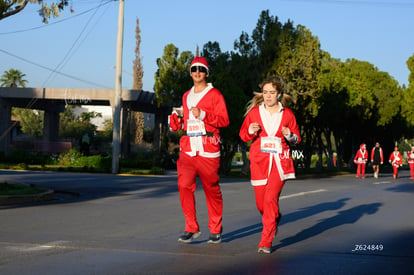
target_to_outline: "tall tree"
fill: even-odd
[[[60,12],[65,9],[64,8],[68,6],[71,1],[65,0],[61,0],[49,3],[47,1],[39,0],[0,0],[0,20],[7,18],[20,12],[25,9],[28,4],[36,4],[41,5],[39,12],[39,14],[42,18],[43,23],[48,23],[48,20],[52,17],[56,18],[61,16]],[[73,12],[72,6],[70,9]]]
[[[155,75],[155,80],[154,89],[156,96],[160,114],[155,119],[154,140],[153,144],[154,148],[158,148],[162,153],[167,152],[169,140],[169,131],[166,119],[172,106],[182,106],[182,97],[185,92],[191,88],[192,84],[192,80],[189,74],[189,68],[194,57],[192,53],[188,51],[185,51],[179,54],[179,49],[172,44],[168,44],[164,49],[163,56],[157,60],[158,69]]]
[[[289,21],[284,24],[280,23],[277,17],[269,15],[269,9],[261,12],[255,28],[250,35],[243,31],[241,35],[234,43],[234,51],[231,56],[233,68],[237,68],[238,77],[235,79],[249,97],[250,97],[257,86],[267,74],[273,65],[275,60],[280,56],[282,48],[281,37],[294,32],[293,23]]]
[[[20,108],[12,107],[12,114],[17,117],[23,133],[27,134],[30,138],[34,138],[42,135],[43,123],[43,116],[44,112],[42,111]],[[25,75],[18,70],[12,68],[9,70],[4,72],[0,80],[2,87],[25,87],[27,82],[28,81],[24,79]]]
[[[226,174],[230,172],[232,160],[236,150],[235,149],[241,142],[238,135],[243,119],[243,115],[245,111],[244,107],[248,99],[236,78],[236,77],[240,77],[238,67],[233,65],[230,57],[230,53],[224,52],[222,53],[218,42],[209,42],[203,46],[202,56],[207,58],[211,71],[207,81],[210,82],[221,91],[225,99],[227,108],[231,123],[227,128],[220,129],[221,143],[221,167],[220,171],[222,174]]]
[[[133,76],[134,74],[133,87],[131,88],[135,89],[142,90],[143,86],[143,77],[144,73],[141,55],[140,54],[141,37],[140,33],[141,33],[139,25],[139,20],[137,17],[136,24],[137,22],[136,31],[136,36],[135,34],[136,42],[135,55],[135,59],[133,63]],[[141,112],[133,112],[132,117],[131,128],[136,130],[130,133],[134,133],[134,143],[141,143],[143,139],[144,123],[144,114]]]
[[[380,71],[370,63],[351,59],[342,62],[332,58],[326,53],[322,65],[322,72],[318,80],[318,88],[321,94],[316,101],[319,107],[318,115],[315,119],[315,123],[321,129],[327,144],[333,136],[338,154],[339,166],[342,160],[347,161],[352,165],[353,155],[361,143],[372,144],[378,141],[384,144],[390,144],[403,133],[404,127],[400,122],[400,105],[402,94],[397,82],[386,73]]]
[[[158,70],[155,75],[155,81],[154,88],[158,104],[161,106],[180,106],[183,94],[192,86],[192,81],[188,73],[191,62],[194,57],[191,52],[185,51],[179,55],[179,49],[172,44],[168,44],[164,49],[163,57],[157,59]]]
[[[294,110],[298,123],[301,128],[302,141],[300,146],[305,158],[304,163],[306,167],[309,167],[313,149],[315,145],[319,148],[319,155],[322,160],[322,147],[319,139],[321,130],[314,122],[314,118],[317,116],[319,107],[315,101],[320,95],[317,87],[318,79],[321,69],[321,54],[320,43],[317,37],[313,36],[309,30],[300,24],[294,31],[285,32],[280,36],[281,52],[279,58],[274,59],[273,65],[269,73],[275,73],[284,79],[288,91],[293,97],[295,103],[290,107]],[[317,140],[317,144],[313,143]]]
[[[136,143],[140,143],[143,141],[144,123],[144,116],[142,112],[134,112],[128,104],[124,103],[122,112],[123,116],[122,123],[122,153],[123,157],[128,157],[131,152],[131,142]],[[139,25],[139,20],[137,17],[136,22],[135,37],[136,41],[135,54],[135,58],[133,61],[133,84],[132,89],[142,90],[143,86],[143,68],[142,59],[140,55],[141,33]]]
[[[2,88],[3,87],[25,87],[27,82],[28,81],[23,78],[27,75],[24,74],[20,71],[12,68],[7,71],[5,71],[0,80]]]
[[[332,159],[328,158],[328,167],[333,166],[334,146],[337,154],[337,167],[342,168],[343,164],[344,148],[345,142],[350,134],[348,129],[351,127],[348,125],[353,123],[349,118],[350,117],[348,105],[349,99],[349,95],[343,80],[344,76],[342,71],[343,63],[338,59],[334,59],[327,52],[323,52],[321,68],[321,73],[318,78],[318,88],[320,92],[320,97],[316,99],[319,107],[317,118],[315,118],[315,123],[321,130],[327,143],[328,156],[332,156]],[[330,144],[331,138],[332,136],[334,145]]]
[[[406,63],[409,70],[410,71],[408,81],[409,79],[408,87],[405,89],[403,97],[402,106],[402,111],[403,115],[407,121],[407,123],[409,127],[413,127],[414,125],[414,71],[414,53],[407,61]]]

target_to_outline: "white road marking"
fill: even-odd
[[[391,181],[382,181],[378,182],[374,182],[373,184],[384,184],[391,183]]]
[[[67,241],[54,241],[56,242],[51,242],[44,244],[22,244],[18,246],[7,246],[6,248],[13,251],[24,252],[28,252],[41,251],[53,249],[58,248],[65,248],[65,244],[70,243]]]
[[[328,190],[324,189],[319,189],[317,190],[309,191],[297,193],[283,196],[280,196],[279,199],[285,199],[294,197],[303,196],[310,194],[324,192]]]

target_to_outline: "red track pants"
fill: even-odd
[[[364,163],[358,163],[357,166],[357,173],[356,177],[359,177],[361,175],[363,179],[365,176],[365,168],[366,164]]]
[[[196,189],[196,176],[199,175],[206,197],[209,219],[209,229],[211,233],[216,234],[221,233],[222,229],[222,222],[223,202],[221,190],[219,184],[219,177],[218,173],[220,164],[220,158],[208,158],[197,156],[192,157],[183,152],[181,152],[177,162],[178,182],[178,186],[182,210],[185,218],[185,231],[194,233],[200,231],[198,222],[197,221],[195,197],[194,193]]]
[[[409,163],[411,178],[412,179],[414,179],[414,163]]]
[[[263,228],[260,242],[258,247],[272,247],[272,242],[276,233],[276,226],[277,228],[276,220],[279,215],[279,198],[280,194],[285,182],[280,179],[279,173],[275,164],[273,160],[273,166],[266,185],[254,186],[255,195],[257,208],[262,216],[262,220]]]
[[[393,165],[393,177],[396,178],[398,177],[398,168],[400,167]]]

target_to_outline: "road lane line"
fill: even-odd
[[[391,181],[378,181],[380,182],[376,182],[372,183],[377,185],[378,184],[384,184],[391,183]]]
[[[279,200],[280,199],[285,199],[295,197],[302,196],[310,194],[324,192],[328,190],[325,189],[319,189],[317,190],[309,191],[297,193],[283,196],[280,196]]]

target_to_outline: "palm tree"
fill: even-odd
[[[12,68],[8,71],[5,71],[3,75],[0,80],[2,88],[3,87],[16,87],[20,86],[21,87],[25,87],[27,82],[27,80],[23,79],[25,76],[25,74],[24,74],[18,70]]]

